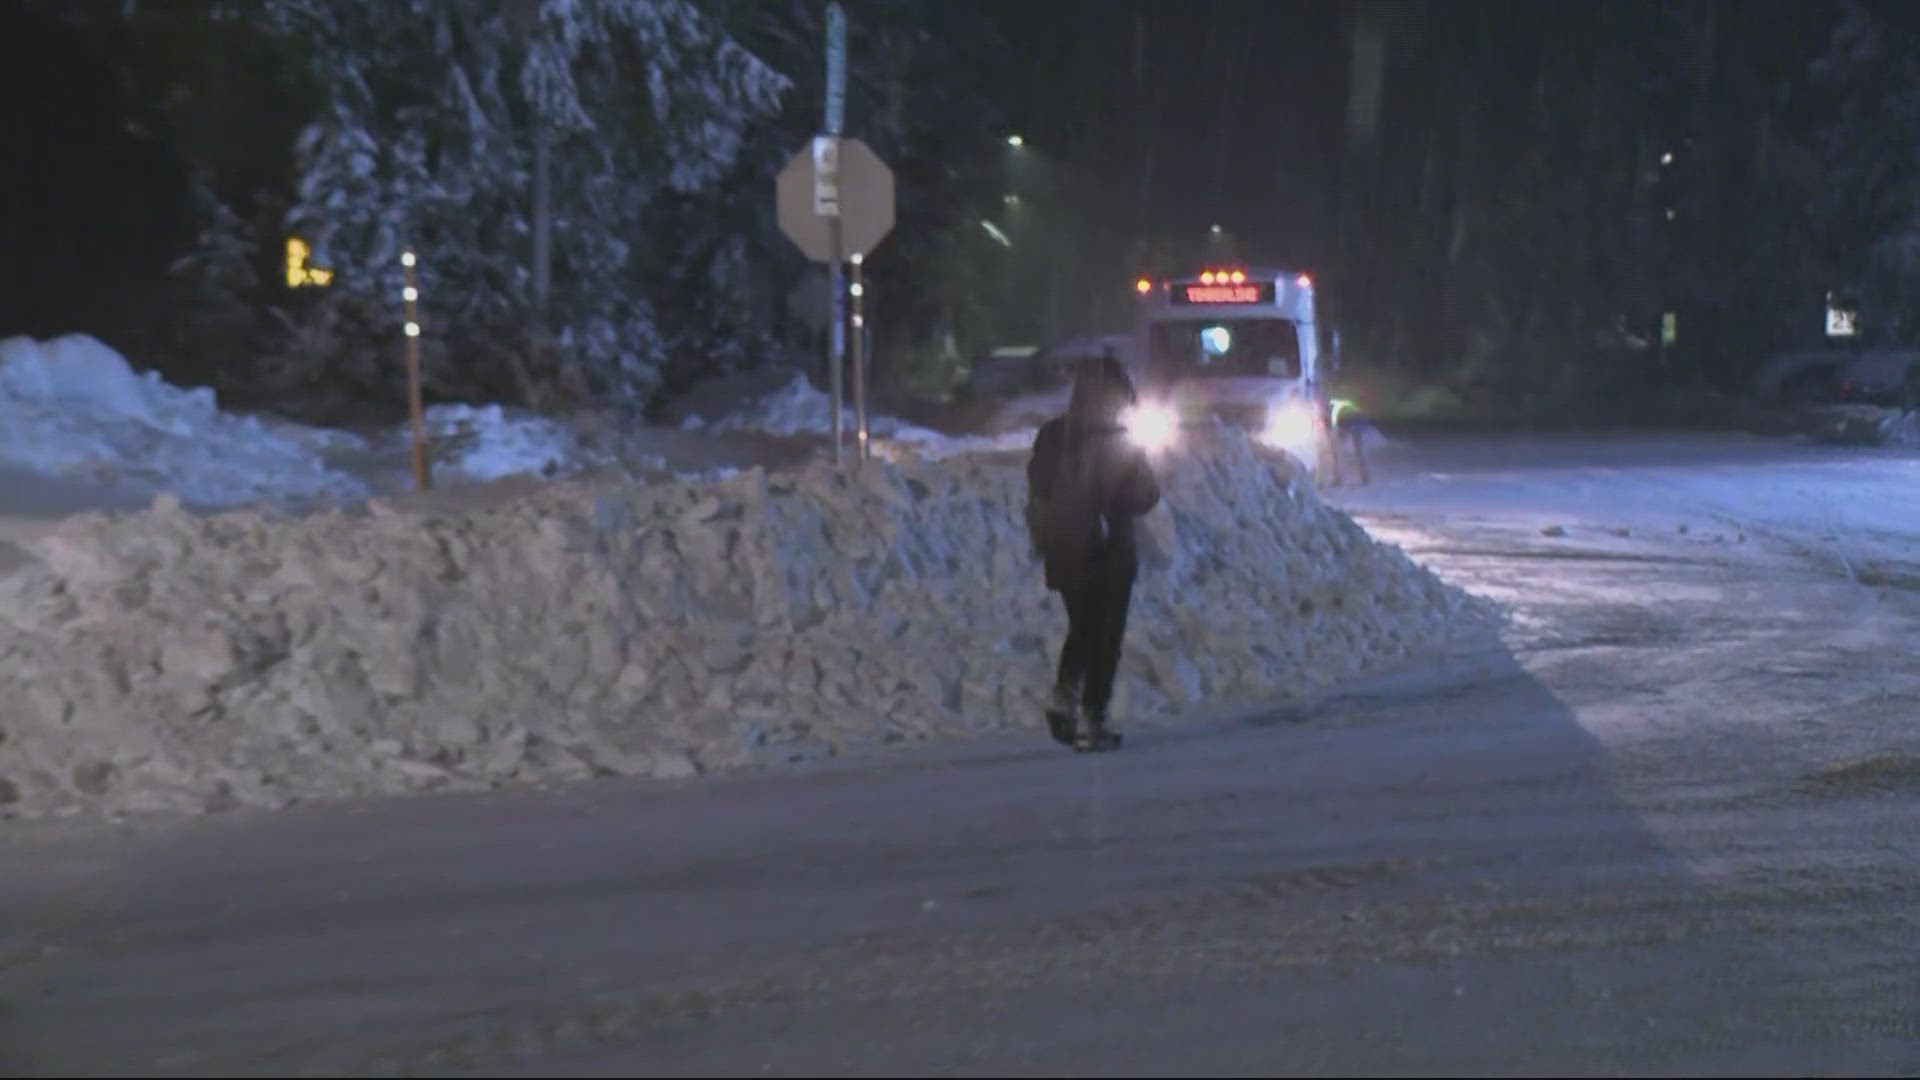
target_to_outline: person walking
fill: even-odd
[[[1343,444],[1350,447],[1362,485],[1370,484],[1370,472],[1366,455],[1365,442],[1376,432],[1372,423],[1352,401],[1330,398],[1323,407],[1322,420],[1326,434],[1325,445],[1332,486],[1340,486],[1343,482],[1341,464],[1341,449]]]
[[[1046,588],[1061,595],[1068,617],[1068,632],[1061,650],[1046,722],[1054,740],[1082,751],[1118,748],[1122,738],[1111,730],[1109,712],[1139,560],[1135,525],[1161,498],[1159,482],[1146,450],[1130,441],[1124,423],[1125,411],[1137,403],[1137,394],[1124,368],[1110,351],[1082,363],[1075,377],[1066,413],[1048,421],[1037,432],[1028,466],[1027,524],[1035,548],[1043,563]]]

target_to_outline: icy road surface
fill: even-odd
[[[610,783],[560,794],[417,799],[131,829],[12,825],[0,840],[0,1073],[16,1075],[1028,1075],[1478,1074],[1914,1075],[1920,1059],[1920,459],[1725,443],[1592,441],[1403,447],[1374,488],[1342,496],[1368,523],[1456,581],[1509,603],[1515,618],[1502,640],[1463,644],[1459,657],[1261,715],[1212,717],[1175,732],[1139,732],[1121,754],[1075,758],[1032,735],[814,768],[656,785]]]

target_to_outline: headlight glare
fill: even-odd
[[[1179,421],[1177,410],[1163,403],[1144,403],[1127,409],[1121,416],[1121,421],[1129,437],[1134,444],[1150,452],[1165,451],[1178,440]]]
[[[1311,405],[1301,400],[1287,400],[1271,408],[1260,440],[1270,446],[1299,453],[1312,450],[1316,441],[1316,425]]]

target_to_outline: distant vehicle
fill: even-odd
[[[980,421],[993,428],[1033,426],[1065,411],[1077,363],[1110,349],[1124,359],[1131,351],[1130,334],[1082,334],[1036,346],[1004,346],[974,361],[966,392],[973,415]]]
[[[1163,280],[1141,277],[1133,285],[1138,299],[1135,341],[1129,361],[1145,401],[1134,417],[1143,442],[1163,443],[1176,439],[1182,426],[1201,416],[1212,416],[1243,427],[1262,440],[1311,460],[1320,435],[1315,411],[1323,405],[1329,366],[1322,348],[1314,284],[1309,274],[1289,270],[1228,265],[1204,269],[1193,275]]]
[[[1911,411],[1920,405],[1920,353],[1897,351],[1876,351],[1864,353],[1841,365],[1838,371],[1838,390],[1841,400],[1851,404],[1867,404],[1882,408]]]
[[[1757,386],[1763,395],[1809,405],[1854,404],[1909,411],[1920,405],[1920,352],[1878,349],[1830,350],[1790,352],[1774,358],[1762,371]]]

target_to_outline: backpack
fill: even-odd
[[[1083,569],[1096,542],[1100,539],[1106,526],[1101,489],[1099,446],[1063,446],[1064,426],[1054,421],[1039,433],[1028,468],[1029,486],[1024,518],[1032,548],[1046,566],[1048,588],[1065,588]]]

